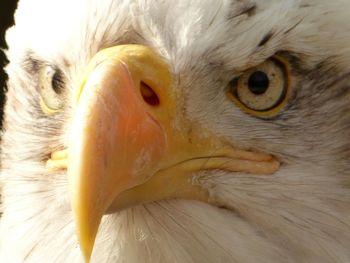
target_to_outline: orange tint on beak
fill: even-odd
[[[81,246],[86,259],[90,257],[95,237],[102,217],[115,198],[122,192],[146,181],[148,176],[152,175],[157,168],[157,163],[163,154],[166,146],[166,139],[163,129],[159,124],[147,111],[147,100],[151,103],[158,99],[157,95],[136,77],[132,76],[127,65],[123,60],[123,56],[116,58],[122,52],[111,49],[100,54],[93,63],[93,69],[79,94],[77,111],[73,123],[71,141],[69,151],[69,160],[68,169],[72,204],[77,223]]]

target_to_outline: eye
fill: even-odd
[[[60,110],[63,106],[63,89],[64,85],[61,71],[50,66],[46,66],[41,69],[39,76],[40,89],[41,99],[41,105],[44,112],[48,114],[53,114]]]
[[[271,117],[279,113],[285,105],[290,91],[290,74],[288,64],[280,58],[274,57],[256,67],[248,70],[241,75],[240,77],[235,79],[230,82],[229,91],[229,98],[240,108],[244,111],[252,115],[259,117]]]

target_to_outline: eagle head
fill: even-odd
[[[273,1],[251,0],[215,0],[192,1],[127,0],[27,1],[21,0],[15,15],[15,25],[7,31],[9,65],[5,68],[9,76],[1,145],[1,167],[2,203],[0,258],[2,262],[88,262],[350,262],[350,38],[350,1],[303,0]]]

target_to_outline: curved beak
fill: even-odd
[[[125,45],[102,50],[94,57],[87,69],[82,85],[77,91],[77,107],[72,126],[68,155],[54,153],[50,161],[51,165],[68,159],[68,177],[70,188],[72,208],[75,217],[80,245],[86,260],[89,261],[101,219],[105,213],[119,210],[139,204],[169,198],[187,198],[208,201],[208,195],[205,189],[192,184],[191,178],[195,172],[205,169],[221,169],[259,174],[270,174],[278,170],[279,164],[271,155],[246,151],[234,148],[221,139],[212,134],[203,132],[202,128],[192,123],[181,114],[181,94],[173,87],[172,78],[169,67],[160,56],[147,47],[136,45]]]

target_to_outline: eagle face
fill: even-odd
[[[49,1],[20,1],[16,16],[16,25],[7,32],[9,64],[6,68],[9,78],[1,147],[1,177],[2,191],[1,246],[1,262],[40,262],[49,259],[54,262],[114,262],[350,262],[350,177],[349,173],[350,79],[350,26],[348,22],[350,4],[347,0],[255,1],[222,0],[188,1],[127,0]]]

